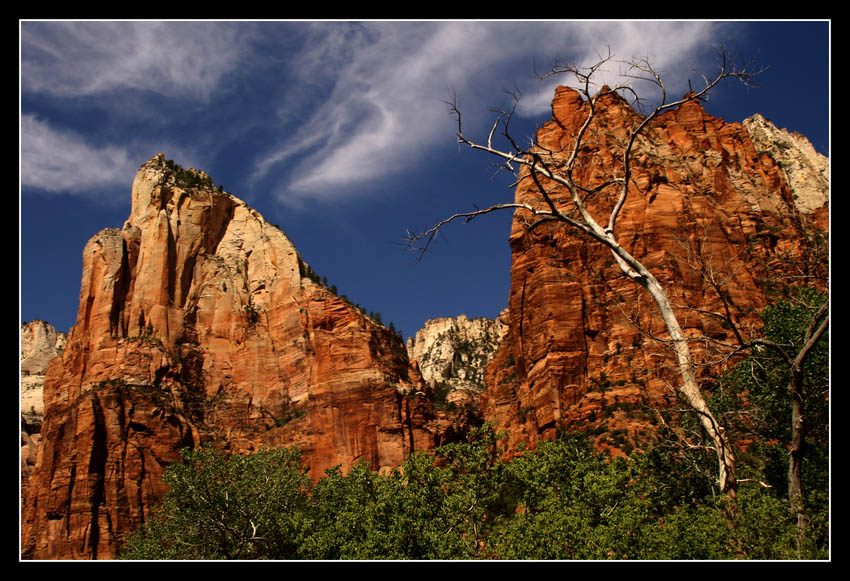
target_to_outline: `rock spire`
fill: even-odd
[[[828,229],[828,163],[800,136],[788,135],[757,115],[742,124],[728,123],[705,112],[699,102],[691,101],[660,116],[636,144],[631,167],[634,188],[620,214],[615,233],[627,250],[649,268],[667,290],[686,333],[707,339],[692,346],[700,362],[711,363],[714,353],[699,346],[717,342],[735,343],[736,338],[721,316],[727,307],[745,332],[758,327],[758,315],[784,274],[804,275],[813,242]],[[670,383],[676,381],[674,360],[664,347],[663,324],[655,313],[651,299],[621,274],[609,250],[562,225],[544,224],[530,232],[518,210],[510,234],[512,259],[507,335],[487,369],[487,391],[483,405],[485,417],[508,433],[510,448],[552,437],[558,428],[582,429],[596,436],[598,447],[622,454],[652,437],[660,422],[659,410],[669,409],[676,399]],[[614,175],[628,128],[636,126],[640,116],[615,94],[598,101],[598,117],[588,130],[586,144],[576,164],[575,178],[589,189]],[[586,117],[588,105],[574,89],[558,87],[552,107],[553,117],[537,133],[538,142],[549,151],[567,151]],[[544,205],[532,179],[521,179],[514,194],[518,203]],[[589,203],[591,212],[604,213],[614,201],[599,193]],[[814,270],[806,274],[814,284],[826,284]],[[554,186],[550,195],[556,200],[567,195]],[[708,390],[712,376],[705,372],[702,380]]]

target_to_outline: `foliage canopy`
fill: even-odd
[[[156,516],[128,538],[122,558],[129,559],[752,559],[827,558],[827,546],[824,538],[810,538],[804,555],[797,554],[795,522],[784,499],[768,488],[743,487],[735,514],[728,513],[725,497],[714,498],[707,482],[662,448],[616,461],[594,450],[585,436],[565,433],[508,462],[499,453],[499,435],[486,426],[475,432],[469,442],[446,445],[434,454],[414,453],[400,469],[382,475],[360,464],[345,474],[334,468],[314,484],[297,464],[297,451],[277,450],[227,458],[217,451],[201,449],[184,453],[184,462],[167,469],[168,494]]]

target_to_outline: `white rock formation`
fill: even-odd
[[[43,405],[42,392],[44,380],[44,372],[49,361],[61,353],[66,341],[66,334],[57,332],[54,327],[45,321],[36,320],[21,324],[21,333],[20,337],[21,355],[20,363],[21,371],[20,398],[21,414],[28,423],[34,425],[40,425],[43,413]]]
[[[21,449],[20,455],[21,467],[21,483],[23,492],[36,459],[36,453],[44,411],[43,395],[44,373],[49,361],[61,353],[66,341],[66,334],[57,332],[54,327],[45,321],[36,320],[21,324],[20,345],[21,350],[20,373]]]
[[[781,167],[794,194],[797,208],[800,212],[810,213],[824,205],[829,199],[829,158],[817,152],[804,135],[778,128],[760,114],[744,119],[743,124],[757,150],[769,153]]]
[[[484,369],[507,330],[507,326],[499,321],[486,318],[469,319],[465,314],[454,318],[438,318],[427,321],[414,337],[408,339],[407,350],[410,361],[416,361],[423,378],[435,391],[439,398],[444,396],[447,402],[458,403],[485,390]]]

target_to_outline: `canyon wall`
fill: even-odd
[[[794,279],[823,287],[827,281],[812,259],[828,229],[828,163],[800,136],[790,136],[759,116],[740,123],[727,123],[706,113],[697,100],[661,115],[637,142],[632,159],[631,192],[616,224],[616,238],[656,276],[666,289],[686,334],[704,341],[691,343],[706,393],[710,394],[714,374],[722,367],[709,365],[722,356],[711,348],[720,343],[734,344],[737,340],[725,319],[728,314],[745,334],[757,330],[759,313],[772,294]],[[658,425],[659,411],[675,405],[675,360],[664,344],[665,328],[649,295],[622,275],[609,250],[572,228],[550,222],[530,231],[527,211],[516,211],[510,236],[512,257],[507,336],[487,369],[488,390],[482,404],[485,417],[509,434],[509,447],[552,437],[558,428],[579,429],[596,436],[597,447],[621,455],[650,440]],[[598,101],[598,115],[586,133],[575,170],[576,181],[590,190],[616,174],[628,133],[642,118],[618,95],[606,95]],[[552,106],[553,116],[536,134],[541,151],[553,152],[550,166],[564,165],[589,108],[577,91],[559,86]],[[545,202],[526,171],[515,190],[515,201],[543,209]],[[588,206],[598,220],[612,209],[615,197],[610,188],[588,196]],[[566,208],[570,198],[563,187],[546,180],[554,201]]]
[[[621,274],[609,251],[579,233],[551,222],[529,231],[524,212],[516,212],[510,236],[512,256],[509,304],[497,321],[459,317],[432,320],[406,345],[392,332],[320,284],[285,234],[240,200],[214,186],[207,173],[179,168],[160,154],[141,166],[133,184],[131,215],[121,229],[103,229],[85,246],[78,316],[61,352],[44,358],[41,438],[22,499],[22,557],[32,559],[95,559],[115,557],[125,534],[145,521],[162,496],[161,474],[185,446],[209,445],[238,454],[269,446],[299,446],[306,467],[315,479],[337,464],[346,469],[363,459],[377,471],[400,466],[407,454],[461,438],[467,428],[486,419],[508,433],[508,449],[552,437],[558,428],[578,428],[595,436],[598,447],[620,455],[652,439],[662,411],[675,406],[673,358],[664,344],[665,330],[648,295]],[[759,311],[792,279],[827,284],[816,256],[829,225],[828,162],[801,137],[779,130],[758,115],[738,125],[710,116],[694,101],[660,116],[636,145],[632,168],[633,188],[617,222],[616,236],[665,286],[694,348],[708,396],[716,373],[714,344],[736,342],[727,316],[746,334],[757,332]],[[615,94],[599,100],[599,113],[580,153],[575,178],[590,190],[614,174],[626,135],[641,117]],[[541,148],[568,153],[588,106],[571,88],[559,87],[553,103],[553,117],[536,135]],[[515,201],[538,206],[544,203],[527,173],[518,182]],[[613,197],[603,190],[589,199],[591,213],[610,210]],[[556,203],[566,203],[565,191],[550,183]],[[462,411],[445,413],[449,403]]]
[[[132,213],[122,228],[101,230],[85,246],[78,316],[61,356],[52,360],[45,371],[42,439],[22,507],[22,556],[31,559],[95,559],[115,557],[124,535],[144,522],[162,495],[161,474],[185,446],[212,445],[230,452],[247,453],[264,446],[298,446],[314,479],[336,464],[347,469],[364,459],[374,470],[398,467],[412,450],[432,448],[437,438],[431,404],[414,389],[422,380],[410,366],[400,338],[306,275],[311,271],[285,234],[240,200],[217,188],[206,173],[178,167],[160,153],[141,167],[132,186]]]

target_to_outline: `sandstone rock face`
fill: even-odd
[[[498,319],[478,318],[470,319],[463,315],[452,318],[448,317],[429,320],[413,337],[408,339],[407,350],[409,359],[417,366],[425,382],[434,390],[438,390],[446,402],[457,404],[475,401],[486,388],[484,370],[507,330],[507,326]]]
[[[45,321],[36,320],[21,324],[21,357],[20,361],[21,371],[21,414],[28,424],[40,427],[43,414],[43,403],[42,392],[44,380],[44,373],[49,361],[61,353],[66,341],[66,334],[56,331],[54,327]]]
[[[615,228],[617,239],[661,281],[677,309],[677,316],[687,334],[730,343],[736,339],[723,317],[727,309],[745,334],[753,329],[770,292],[784,284],[783,274],[807,277],[811,284],[825,284],[822,274],[809,266],[810,243],[828,222],[828,183],[823,180],[822,159],[805,153],[779,163],[770,144],[787,143],[785,135],[762,119],[749,120],[746,127],[709,116],[696,101],[658,117],[637,145],[632,160],[632,189]],[[648,294],[623,276],[609,251],[580,233],[549,222],[531,231],[524,226],[524,210],[516,212],[510,237],[512,259],[507,336],[487,369],[488,390],[482,404],[486,418],[508,432],[510,448],[552,436],[557,428],[579,428],[597,436],[597,446],[618,453],[627,452],[654,433],[658,412],[674,403],[675,361],[662,342],[665,329]],[[599,101],[599,116],[589,129],[576,169],[577,182],[592,189],[615,173],[628,129],[636,124],[639,115],[621,99],[612,94]],[[538,130],[537,141],[548,150],[568,152],[589,108],[576,91],[559,86],[553,104],[553,119]],[[515,201],[541,207],[545,204],[529,176],[518,182]],[[616,198],[606,190],[589,199],[590,211],[606,218]],[[709,364],[716,356],[708,342],[694,342],[693,351],[698,361]],[[565,204],[569,194],[550,182],[555,202]],[[789,177],[787,167],[808,167],[800,179]],[[702,372],[704,387],[710,391],[712,366]],[[791,139],[802,152],[809,149],[800,136]]]
[[[206,173],[179,168],[159,154],[141,167],[133,183],[131,215],[122,228],[102,230],[85,245],[79,311],[62,356],[49,363],[45,378],[43,438],[23,510],[22,552],[25,559],[95,559],[115,557],[124,534],[143,523],[162,494],[161,475],[183,447],[208,444],[233,452],[249,452],[264,446],[299,446],[311,475],[317,478],[328,468],[341,464],[344,470],[364,458],[375,470],[399,466],[411,450],[432,448],[436,437],[432,430],[433,408],[412,389],[422,379],[410,367],[403,345],[395,335],[305,275],[309,270],[286,235],[237,198],[214,188]]]
[[[29,477],[34,467],[44,411],[43,398],[44,372],[49,361],[61,353],[66,341],[66,334],[57,332],[54,327],[45,321],[37,320],[22,324],[20,337],[21,349],[20,409],[21,413],[21,494],[23,498],[27,493]]]
[[[39,320],[35,320],[21,324],[21,368],[23,373],[27,375],[43,374],[46,367],[50,360],[62,352],[67,338],[66,334],[59,332],[49,323]]]

